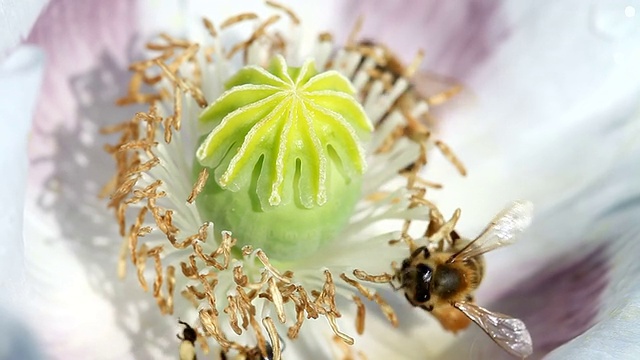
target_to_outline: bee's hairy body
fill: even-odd
[[[428,311],[444,306],[449,307],[451,303],[473,300],[473,292],[479,285],[482,279],[484,271],[484,260],[482,254],[459,262],[449,262],[452,256],[469,243],[468,241],[458,240],[451,251],[429,251],[426,246],[419,247],[412,252],[409,258],[405,259],[399,272],[398,277],[407,299],[411,304]]]

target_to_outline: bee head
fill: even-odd
[[[179,320],[179,324],[183,325],[185,327],[182,333],[182,337],[178,336],[179,339],[190,342],[192,343],[196,341],[197,337],[197,333],[195,329],[192,328],[189,324]]]
[[[415,266],[414,271],[414,275],[415,279],[414,282],[415,286],[414,301],[417,303],[425,303],[430,300],[431,296],[431,285],[433,274],[433,269],[429,266],[423,263],[420,263]]]

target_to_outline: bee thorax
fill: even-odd
[[[432,291],[440,297],[445,299],[456,295],[464,286],[464,280],[462,274],[455,268],[442,265],[437,268],[432,282],[433,286]]]

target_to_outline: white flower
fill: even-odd
[[[458,78],[474,97],[447,109],[451,113],[439,115],[439,133],[457,152],[469,169],[469,179],[459,180],[444,171],[426,174],[446,184],[437,197],[445,215],[458,206],[464,210],[458,230],[470,238],[507,199],[530,197],[539,208],[531,232],[516,246],[491,255],[477,302],[528,320],[540,356],[596,325],[575,340],[581,347],[568,344],[556,350],[557,356],[589,357],[589,351],[604,351],[632,359],[638,348],[602,335],[612,331],[620,340],[633,337],[637,320],[632,310],[638,306],[637,268],[631,255],[637,252],[637,228],[633,225],[638,187],[636,183],[638,148],[634,141],[638,96],[637,49],[632,46],[638,37],[638,27],[618,25],[633,17],[624,6],[596,4],[587,10],[550,2],[530,9],[503,3],[493,9],[442,7],[412,11],[418,19],[426,13],[445,12],[439,32],[414,29],[402,35],[402,24],[418,24],[414,21],[384,21],[380,27],[373,12],[367,16],[365,25],[381,29],[393,29],[400,40],[386,39],[387,43],[400,45],[419,34],[444,39],[443,43],[414,43],[436,59],[458,54],[444,62],[427,63],[432,69]],[[126,73],[127,56],[137,56],[131,43],[137,17],[126,4],[109,4],[109,17],[91,16],[91,12],[75,13],[63,3],[53,1],[33,30],[29,40],[45,47],[50,62],[36,116],[31,149],[32,163],[26,207],[25,254],[34,291],[30,296],[43,345],[50,355],[65,358],[93,354],[110,358],[115,352],[145,357],[176,353],[175,318],[158,319],[156,308],[132,281],[114,282],[116,260],[111,236],[116,230],[101,211],[102,203],[93,197],[108,174],[109,160],[102,154],[96,132],[105,117],[124,121],[130,111],[112,107]],[[498,349],[470,331],[457,338],[442,331],[425,312],[408,307],[401,294],[392,295],[402,330],[392,330],[369,315],[364,337],[356,337],[356,347],[376,358],[446,354],[452,357],[465,357],[471,350],[485,355]],[[299,342],[291,342],[286,354],[299,354],[309,350],[295,344],[314,344],[303,333]],[[67,33],[87,35],[92,41],[66,37]],[[167,22],[190,24],[190,15]],[[601,16],[621,16],[619,21],[607,22]],[[553,281],[538,284],[551,271]],[[545,27],[553,27],[553,33],[543,37]],[[572,302],[581,304],[581,312],[569,306]],[[354,334],[347,320],[343,331]],[[479,25],[470,21],[488,15]],[[456,48],[456,41],[467,46]]]
[[[0,156],[0,167],[6,171],[8,175],[0,188],[0,201],[4,204],[0,217],[0,224],[4,230],[5,239],[0,249],[0,287],[2,291],[0,298],[0,335],[4,340],[0,345],[0,358],[14,358],[35,359],[39,357],[39,352],[33,341],[33,336],[20,321],[29,312],[23,305],[26,298],[32,295],[25,281],[26,277],[22,228],[22,217],[27,174],[27,134],[33,114],[34,100],[40,84],[43,67],[42,52],[32,47],[24,47],[14,52],[0,64],[0,98],[11,98],[12,102],[0,102],[0,116],[4,124],[13,124],[5,127],[0,134],[0,149],[5,156]],[[15,88],[21,88],[22,92],[16,93]]]

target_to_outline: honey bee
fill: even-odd
[[[197,338],[197,334],[196,330],[191,327],[188,323],[178,320],[179,324],[184,325],[184,328],[181,336],[177,334],[178,339],[182,340],[179,347],[179,360],[197,360],[195,346],[195,342]]]
[[[258,345],[252,348],[248,347],[241,349],[238,354],[233,357],[233,360],[274,360],[275,358],[273,346],[267,341],[265,345],[266,354],[263,354]],[[220,360],[230,360],[227,353],[224,350],[220,352]],[[280,336],[278,336],[281,346],[281,351],[285,350],[284,342]]]
[[[273,360],[273,349],[268,342],[266,345],[267,356],[265,357],[257,346],[253,348],[249,348],[238,354],[232,360]],[[226,353],[221,350],[220,357],[221,360],[229,360]]]
[[[529,333],[522,321],[503,314],[491,312],[475,304],[473,294],[483,278],[484,266],[483,254],[511,243],[515,240],[516,236],[527,228],[531,221],[532,203],[518,200],[497,214],[490,223],[478,237],[471,241],[460,238],[454,230],[451,234],[451,245],[445,250],[441,243],[436,247],[422,246],[412,249],[410,256],[402,262],[401,268],[396,270],[394,278],[398,280],[406,298],[413,306],[419,307],[433,314],[446,330],[454,332],[464,329],[473,321],[497,344],[512,355],[526,357],[532,353],[532,341]]]

